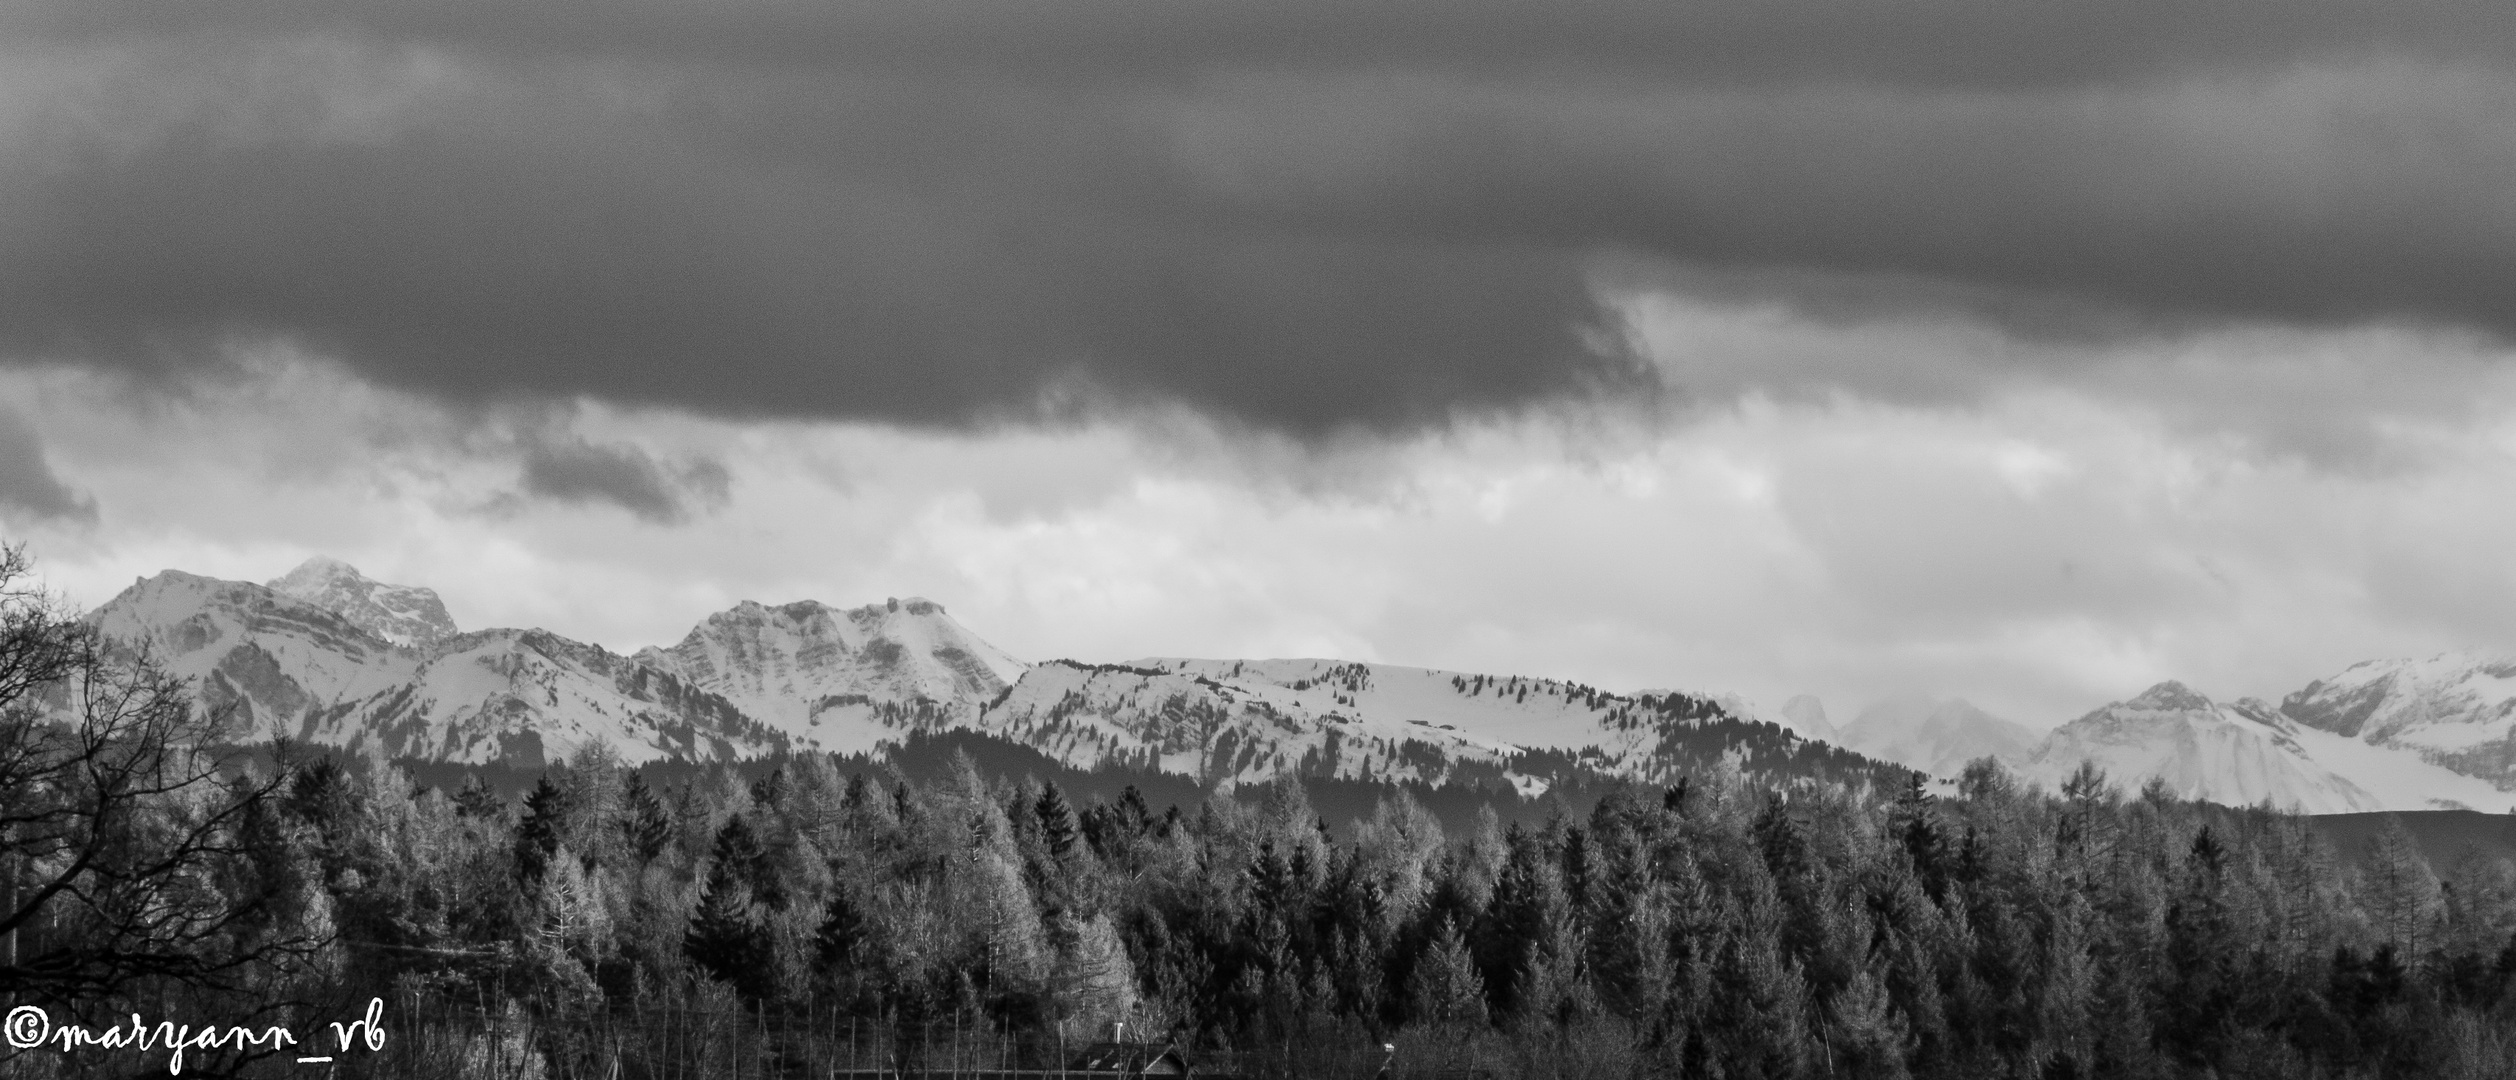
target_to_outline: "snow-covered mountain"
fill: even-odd
[[[2159,683],[2128,701],[2109,704],[2054,730],[2019,768],[2022,779],[2056,791],[2083,762],[2093,762],[2115,784],[2135,789],[2156,778],[2176,797],[2243,806],[2267,802],[2277,808],[2313,813],[2342,813],[2389,809],[2383,801],[2318,761],[2295,737],[2294,725],[2267,704],[2251,698],[2232,704],[2218,703],[2178,682]]]
[[[1034,668],[985,711],[984,728],[1071,764],[1087,766],[1109,761],[1193,776],[1208,784],[1251,781],[1286,772],[1352,779],[1443,780],[1461,766],[1484,765],[1499,771],[1518,749],[1502,740],[1465,734],[1433,697],[1456,700],[1461,696],[1434,672],[1312,660],[1220,661],[1150,659],[1113,666],[1057,661]]]
[[[1662,784],[1726,761],[1750,775],[1886,780],[1879,764],[1801,737],[1773,724],[1743,719],[1705,696],[1659,691],[1624,696],[1558,680],[1480,675],[1401,666],[1316,659],[1234,660],[1155,658],[1119,665],[1088,665],[1062,661],[1034,666],[979,721],[984,729],[1081,767],[1111,761],[1195,776],[1208,783],[1248,782],[1285,772],[1360,780],[1503,780],[1532,795],[1567,774],[1615,775]]]
[[[2516,792],[2516,659],[2448,653],[2423,660],[2403,659],[2363,662],[2285,697],[2280,712],[2300,724],[2371,746],[2412,752],[2425,762],[2492,783],[2496,793]]]
[[[374,626],[377,606],[408,614],[419,591],[376,584],[342,564],[318,562],[285,579],[291,591],[170,571],[138,583],[90,615],[109,639],[148,650],[175,673],[197,679],[208,702],[230,709],[235,739],[279,731],[316,742],[434,760],[539,762],[599,739],[632,760],[747,756],[786,748],[869,752],[919,731],[972,728],[1086,767],[1109,762],[1156,768],[1226,786],[1290,772],[1325,777],[1507,783],[1532,794],[1564,779],[1616,775],[1662,783],[1724,765],[1755,775],[1893,782],[1893,770],[1697,695],[1671,692],[1619,695],[1568,682],[1320,660],[1147,660],[1125,665],[1024,664],[965,630],[939,605],[916,597],[846,610],[808,601],[773,607],[748,602],[706,618],[678,644],[625,657],[544,631],[499,629],[392,640]]]
[[[2057,789],[2082,760],[2093,761],[2116,785],[2133,790],[2159,776],[2176,795],[2235,805],[2272,804],[2321,813],[2365,810],[2504,809],[2516,803],[2505,779],[2510,727],[2516,727],[2516,666],[2461,657],[2363,664],[2290,696],[2279,710],[2253,698],[2222,704],[2176,682],[2161,683],[2133,699],[2100,708],[2045,735],[1984,713],[1964,701],[1912,696],[1882,700],[1842,727],[1837,742],[1849,750],[1949,778],[1974,758],[1991,755],[2047,789]]]
[[[434,760],[540,762],[590,740],[604,740],[633,762],[669,756],[705,759],[757,755],[787,745],[784,737],[750,719],[724,699],[634,660],[539,630],[497,629],[454,635],[423,644],[398,645],[329,608],[263,586],[168,571],[136,583],[88,616],[106,638],[128,648],[144,648],[173,674],[194,678],[206,703],[226,711],[230,737],[253,740],[275,731],[317,743]]]
[[[430,644],[453,636],[459,632],[438,595],[429,588],[381,583],[370,579],[349,564],[324,556],[315,556],[266,586],[275,592],[306,601],[336,613],[354,625],[397,645]]]
[[[1903,695],[1873,703],[1840,730],[1837,743],[1858,752],[1942,777],[1955,777],[1967,762],[1987,755],[2013,764],[2027,757],[2042,736],[2022,725],[1992,715],[1961,699],[1937,699],[1921,695]]]
[[[1018,743],[1079,767],[1113,763],[1162,769],[1221,786],[1279,775],[1507,783],[1531,793],[1573,777],[1621,776],[1657,783],[1723,766],[1755,776],[1896,783],[1901,765],[1945,776],[1985,754],[2015,762],[2024,779],[2055,788],[2086,760],[2129,789],[2157,776],[2181,797],[2329,812],[2442,807],[2501,808],[2516,785],[2516,663],[2467,657],[2364,663],[2291,695],[2279,710],[2252,699],[2224,705],[2173,682],[2087,714],[2042,739],[1959,700],[1890,699],[1836,731],[1816,698],[1800,696],[1766,719],[1739,697],[1667,690],[1618,695],[1575,683],[1313,659],[1251,661],[1156,658],[1118,665],[1023,663],[975,636],[933,602],[913,597],[847,609],[807,600],[775,607],[746,602],[702,620],[680,643],[624,656],[540,630],[459,631],[432,590],[377,582],[339,561],[317,557],[266,587],[169,571],[139,582],[89,615],[108,639],[149,652],[227,713],[231,738],[254,739],[275,730],[320,743],[430,760],[540,762],[599,740],[631,760],[738,758],[788,749],[870,752],[919,732],[963,727]]]
[[[1789,699],[1781,708],[1778,719],[1783,725],[1805,737],[1841,744],[1842,737],[1840,730],[1831,724],[1821,700],[1814,695],[1802,694]]]
[[[987,703],[1005,692],[1028,667],[961,627],[940,605],[919,597],[843,610],[812,600],[771,607],[749,601],[708,617],[671,649],[641,649],[635,660],[727,698],[752,717],[807,745],[842,751],[870,750],[881,733],[905,727],[970,726]]]

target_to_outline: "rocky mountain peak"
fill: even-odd
[[[2375,746],[2409,751],[2432,764],[2493,783],[2502,791],[2516,790],[2516,662],[2506,656],[2478,653],[2449,653],[2422,659],[2403,658],[2359,663],[2285,697],[2279,713],[2298,724]]]
[[[335,613],[356,626],[398,645],[427,645],[455,636],[459,631],[437,594],[429,588],[389,584],[371,579],[346,562],[318,554],[266,586],[274,592],[311,603]]]
[[[2206,711],[2214,708],[2215,703],[2206,696],[2175,680],[2167,680],[2154,685],[2123,704],[2129,708],[2154,711]]]

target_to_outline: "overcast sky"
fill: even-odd
[[[165,567],[263,581],[320,552],[441,593],[464,626],[536,625],[623,651],[668,641],[735,600],[935,598],[977,633],[1025,659],[1309,655],[1740,693],[1767,706],[1813,691],[1839,720],[1888,693],[1950,694],[2043,727],[2172,676],[2219,696],[2280,695],[2362,658],[2516,649],[2516,18],[2503,0],[2000,0],[1462,3],[1199,0],[623,0],[515,5],[464,0],[17,0],[0,8],[0,520],[53,584],[87,605]]]

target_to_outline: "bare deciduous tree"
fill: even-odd
[[[156,980],[193,988],[242,988],[311,955],[323,945],[321,922],[293,909],[309,892],[287,872],[265,820],[280,774],[258,781],[224,776],[210,740],[220,731],[217,718],[201,710],[188,684],[157,667],[147,655],[114,647],[29,580],[30,563],[21,546],[0,551],[0,992],[19,1000],[96,1001]]]

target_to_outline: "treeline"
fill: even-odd
[[[525,1009],[542,1018],[553,1061],[567,1057],[570,1021],[663,1002],[777,1015],[843,1015],[896,1035],[948,1025],[1074,1045],[1127,1028],[1217,1050],[1435,1033],[1448,1058],[1507,1073],[1531,1044],[1606,1057],[1631,1074],[1688,1077],[2509,1076],[2516,1057],[2516,868],[2472,858],[2439,880],[2398,827],[2357,853],[2328,851],[2302,818],[2121,794],[2085,773],[2059,798],[2020,790],[1988,761],[1972,769],[1956,798],[1811,787],[1785,794],[1717,780],[1610,794],[1584,815],[1451,830],[1401,792],[1342,835],[1322,823],[1297,784],[1160,808],[1129,792],[1076,805],[1058,786],[984,775],[973,762],[925,783],[800,756],[756,780],[719,765],[660,790],[598,751],[549,770],[513,805],[476,781],[453,793],[414,785],[401,771],[314,758],[294,769],[256,834],[259,863],[304,866],[311,889],[296,916],[331,939],[315,969],[346,995]]]
[[[1247,1076],[1366,1077],[1395,1042],[1394,1076],[1461,1067],[1500,1077],[2507,1077],[2516,1074],[2516,867],[2499,857],[2455,859],[2440,875],[2397,822],[2354,850],[2334,850],[2304,818],[2123,792],[2085,769],[2057,795],[2022,789],[1987,760],[1943,798],[1915,778],[1891,790],[1809,781],[1776,790],[1721,771],[1506,819],[1491,811],[1447,824],[1400,788],[1350,824],[1330,825],[1298,782],[1185,801],[1146,799],[1138,788],[1085,795],[959,754],[924,775],[821,755],[793,755],[763,772],[715,764],[657,783],[597,747],[543,772],[522,795],[278,745],[260,768],[220,775],[182,747],[197,718],[175,685],[142,672],[122,682],[77,630],[1,605],[0,692],[2,995],[69,1020],[111,1024],[128,1015],[314,1028],[384,997],[402,1049],[472,1024],[440,1069],[490,1076],[484,1053],[548,1076],[826,1075],[824,1061],[916,1071],[944,1055],[1038,1065],[1124,1026]],[[123,1075],[164,1065],[127,1056],[11,1051],[0,1074]],[[202,1052],[192,1070],[289,1072],[284,1059]],[[695,1016],[732,1032],[717,1042],[640,1040]]]

